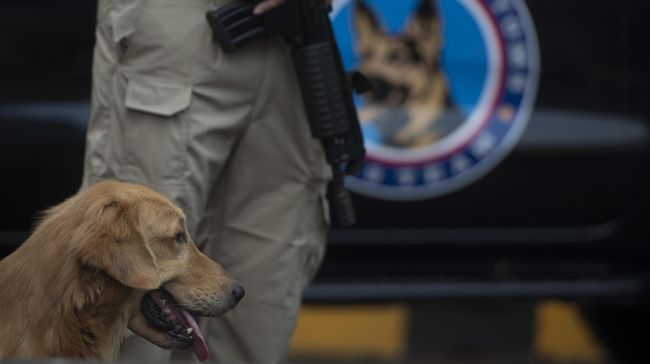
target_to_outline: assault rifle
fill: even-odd
[[[329,18],[330,6],[326,0],[289,0],[267,12],[259,16],[253,15],[253,9],[258,2],[254,0],[238,0],[207,13],[208,20],[214,32],[215,37],[226,52],[232,52],[256,40],[272,37],[283,37],[292,48],[292,56],[309,122],[312,136],[320,140],[324,148],[327,161],[332,169],[332,179],[328,186],[328,199],[332,207],[332,215],[339,226],[349,226],[357,223],[349,192],[344,187],[344,178],[346,174],[353,174],[360,168],[365,152],[361,131],[352,94],[353,90],[364,92],[370,88],[369,83],[359,72],[346,75]]]

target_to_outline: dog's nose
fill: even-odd
[[[235,301],[237,303],[242,299],[245,294],[245,290],[239,284],[235,283],[232,289],[232,293]]]

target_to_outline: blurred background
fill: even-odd
[[[369,154],[361,171],[346,182],[352,191],[359,224],[351,228],[333,227],[323,267],[307,292],[290,352],[292,363],[649,363],[649,207],[650,47],[647,19],[650,7],[646,0],[545,1],[541,0],[371,0],[359,3],[335,0],[331,19],[346,68],[365,72],[376,88],[356,100]],[[39,212],[75,193],[81,181],[85,131],[88,120],[95,13],[95,1],[3,0],[0,6],[0,172],[0,254],[7,255],[26,238]]]

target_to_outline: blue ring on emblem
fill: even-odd
[[[437,0],[437,10],[442,14],[443,44],[440,51],[442,64],[450,90],[449,95],[462,118],[460,123],[434,141],[405,148],[384,142],[377,137],[381,132],[377,126],[381,122],[384,128],[393,121],[386,122],[387,116],[402,118],[405,112],[386,108],[381,116],[365,120],[363,116],[370,104],[361,99],[357,100],[366,143],[367,155],[360,173],[346,178],[346,186],[354,192],[376,198],[390,200],[414,200],[432,198],[458,190],[474,182],[497,166],[518,142],[529,120],[537,93],[540,65],[537,37],[529,12],[521,0]],[[347,69],[358,68],[364,62],[355,56],[355,41],[352,37],[351,25],[353,14],[353,0],[335,1],[332,16],[335,34]],[[365,0],[373,9],[379,10],[387,33],[399,34],[412,16],[411,12],[418,0],[396,2],[392,0]],[[462,67],[471,64],[471,72]]]

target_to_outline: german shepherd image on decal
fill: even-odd
[[[463,117],[451,101],[449,84],[446,73],[441,65],[441,51],[444,43],[440,16],[434,0],[421,0],[415,10],[412,18],[400,34],[391,34],[383,28],[377,13],[363,0],[356,0],[353,19],[357,37],[355,50],[359,59],[358,69],[371,80],[374,89],[364,94],[363,105],[359,109],[359,113],[366,137],[384,146],[402,148],[416,148],[430,145],[450,134],[455,129],[463,123]]]

